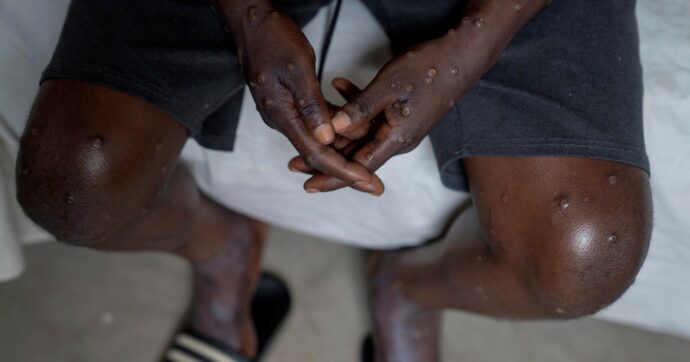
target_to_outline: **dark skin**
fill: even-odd
[[[191,302],[190,319],[194,328],[237,349],[248,356],[253,356],[256,349],[256,337],[249,313],[250,301],[258,276],[261,253],[267,230],[267,225],[220,206],[199,192],[188,172],[175,164],[189,133],[176,120],[154,105],[132,96],[100,86],[76,81],[57,80],[44,83],[36,99],[23,137],[17,163],[17,198],[27,215],[62,242],[107,251],[162,251],[176,254],[188,260],[193,269],[194,291]]]
[[[408,152],[415,148],[445,114],[471,89],[496,61],[499,55],[521,28],[541,10],[548,2],[544,0],[518,2],[502,0],[471,1],[456,27],[449,30],[446,36],[419,44],[389,62],[366,88],[347,103],[331,120],[334,130],[347,140],[356,141],[368,136],[370,140],[359,145],[351,158],[364,166],[373,173],[393,156]],[[345,180],[322,174],[316,174],[305,183],[305,190],[332,191],[349,185]],[[299,156],[288,164],[292,168],[311,174],[318,172]],[[346,142],[341,142],[337,148],[345,147]],[[375,194],[383,193],[383,189],[377,189]]]
[[[440,312],[446,308],[466,310],[502,318],[572,318],[593,313],[611,303],[632,283],[646,253],[651,229],[651,204],[648,176],[641,169],[615,162],[563,157],[470,157],[462,160],[470,182],[474,206],[457,219],[450,233],[439,242],[412,250],[375,254],[370,263],[371,306],[378,361],[437,361]],[[63,242],[106,250],[157,250],[175,253],[189,260],[196,274],[192,318],[194,327],[252,357],[256,343],[248,311],[249,298],[255,284],[266,225],[217,205],[200,193],[187,173],[174,165],[188,134],[174,119],[153,105],[126,94],[82,82],[59,80],[46,82],[40,89],[22,140],[17,166],[18,199],[28,216]],[[414,147],[453,101],[457,101],[488,68],[519,28],[544,6],[544,2],[512,2],[487,0],[474,2],[454,33],[414,48],[414,56],[403,55],[391,61],[362,93],[342,78],[334,83],[349,102],[342,110],[350,118],[350,126],[342,128],[342,113],[331,121],[337,135],[323,128],[333,114],[315,86],[313,55],[298,29],[281,15],[272,15],[268,1],[221,1],[219,5],[242,52],[245,73],[265,122],[287,135],[304,158],[291,161],[292,167],[317,174],[305,186],[313,191],[351,186],[377,195],[384,190],[372,173],[391,157]],[[306,97],[311,107],[301,108],[299,100]],[[260,103],[267,98],[274,102],[267,108]],[[272,47],[257,46],[267,42],[270,33]]]
[[[360,164],[348,160],[331,147],[325,146],[335,141],[335,134],[329,121],[331,117],[328,104],[324,99],[316,77],[314,52],[306,37],[288,16],[276,11],[271,1],[251,1],[221,0],[218,5],[238,47],[238,55],[259,112],[267,125],[283,133],[299,152],[306,164],[322,173],[335,177],[364,192],[376,192],[371,183],[381,183]]]
[[[464,159],[464,167],[468,173],[480,229],[468,222],[461,234],[433,246],[404,252],[377,254],[372,261],[370,271],[372,283],[371,304],[378,361],[437,361],[440,311],[447,308],[461,309],[504,318],[571,318],[592,313],[611,303],[629,286],[644,260],[651,229],[651,202],[647,175],[640,169],[611,162],[571,158],[545,157],[516,158],[482,157]],[[443,37],[420,44],[390,61],[363,91],[356,90],[346,79],[334,80],[335,87],[347,89],[347,104],[332,119],[333,128],[343,139],[334,147],[374,172],[393,156],[413,150],[440,119],[486,72],[522,26],[547,5],[546,1],[516,2],[497,0],[471,2],[458,26]],[[289,162],[289,167],[313,175],[305,184],[306,189],[332,191],[349,185],[346,181],[322,174],[305,163],[300,156]],[[627,241],[624,247],[618,244],[622,237]]]

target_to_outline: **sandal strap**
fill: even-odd
[[[175,338],[173,344],[166,354],[166,359],[171,362],[249,362],[248,359],[237,352],[225,349],[221,349],[196,335],[184,332],[181,332]]]

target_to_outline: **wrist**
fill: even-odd
[[[232,35],[237,46],[242,48],[256,32],[257,28],[261,22],[263,18],[276,10],[271,0],[261,0],[249,2],[242,0],[212,0],[223,20],[226,25],[227,29]]]

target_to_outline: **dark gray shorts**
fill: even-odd
[[[444,184],[453,189],[467,190],[466,174],[459,159],[471,156],[572,156],[617,161],[650,170],[644,144],[642,121],[642,83],[634,0],[556,0],[520,32],[491,71],[444,118],[432,132],[431,137]],[[204,147],[232,151],[242,97],[243,79],[231,40],[206,0],[73,0],[57,49],[41,80],[74,79],[104,85],[147,100],[161,107],[186,127]],[[415,43],[442,35],[460,18],[466,0],[363,0],[389,35],[394,51],[399,52]],[[304,25],[328,0],[282,0],[277,2],[299,25]]]

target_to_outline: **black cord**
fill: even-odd
[[[334,10],[332,18],[324,38],[322,45],[318,70],[317,79],[321,84],[323,74],[324,66],[334,33],[342,4],[342,0],[336,0],[336,4]]]

